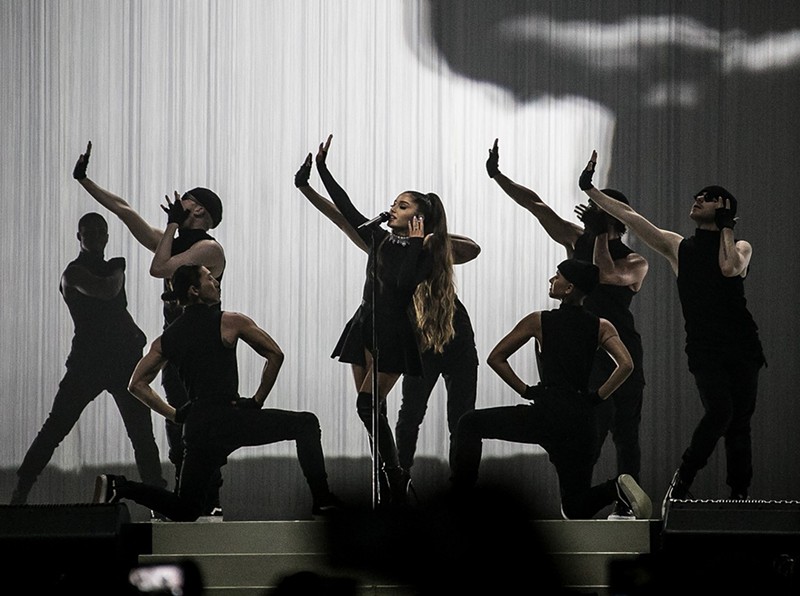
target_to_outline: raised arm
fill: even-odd
[[[535,312],[528,315],[518,322],[514,328],[495,346],[487,358],[487,363],[498,376],[518,394],[523,395],[527,389],[527,385],[516,373],[508,362],[509,358],[533,338],[541,338],[541,312]]]
[[[593,257],[594,264],[598,266],[600,283],[630,288],[633,292],[638,292],[648,271],[649,265],[645,258],[636,253],[632,253],[623,258],[613,259],[609,246],[609,239],[614,223],[610,216],[600,209],[589,204],[576,206],[575,212],[587,231],[594,236]]]
[[[489,151],[489,156],[486,163],[487,173],[500,187],[503,191],[519,205],[534,215],[546,232],[553,240],[566,248],[569,256],[571,256],[576,240],[584,232],[581,227],[558,216],[534,191],[514,182],[499,171],[499,153],[498,142],[496,138],[493,146]]]
[[[616,328],[607,320],[601,318],[598,336],[598,344],[615,362],[616,366],[608,378],[597,390],[598,396],[602,399],[607,399],[630,375],[634,367],[632,359],[627,349],[620,339]]]
[[[90,140],[85,153],[79,156],[73,171],[73,176],[98,203],[116,215],[124,224],[140,244],[150,251],[154,252],[163,233],[160,229],[150,226],[130,205],[127,201],[99,186],[85,175],[90,158],[92,145]]]
[[[334,203],[321,195],[309,185],[309,180],[313,154],[309,153],[295,176],[295,185],[302,194],[308,199],[310,203],[333,223],[357,246],[366,253],[369,249],[367,244],[352,226],[351,227],[347,221],[338,209]]]
[[[219,279],[224,271],[225,265],[225,256],[222,246],[214,240],[208,239],[200,240],[181,253],[172,256],[172,247],[175,234],[187,215],[180,202],[180,195],[175,191],[175,202],[170,202],[169,197],[166,197],[167,206],[161,208],[167,213],[168,221],[166,228],[160,239],[153,256],[150,268],[150,273],[153,277],[165,279],[171,278],[174,273],[180,266],[188,264],[202,265],[206,267],[215,278]]]
[[[335,206],[345,219],[350,227],[357,231],[359,226],[369,220],[359,211],[354,207],[349,197],[342,187],[337,183],[328,169],[326,163],[327,155],[333,135],[329,135],[325,143],[321,143],[316,158],[316,165],[322,181]],[[365,243],[369,243],[371,232],[368,226],[359,232],[359,236],[363,239]]]
[[[752,254],[752,246],[744,240],[735,241],[733,230],[736,220],[730,208],[730,200],[720,198],[715,213],[715,223],[720,231],[719,265],[723,275],[727,277],[746,276]]]
[[[87,296],[103,300],[111,300],[122,290],[124,283],[125,260],[121,256],[108,261],[113,270],[106,276],[97,276],[84,267],[78,264],[72,264],[66,268],[62,275],[61,282],[61,290],[64,295],[68,292],[78,292]]]
[[[253,396],[253,398],[258,406],[262,406],[274,386],[285,356],[277,343],[267,332],[262,329],[250,318],[240,313],[230,312],[223,312],[221,327],[223,342],[230,347],[235,346],[236,339],[241,339],[266,360],[263,368],[259,385]]]
[[[463,264],[473,260],[481,253],[481,247],[475,241],[468,237],[460,235],[449,234],[451,241],[453,253],[454,264]]]
[[[153,341],[149,350],[138,363],[133,372],[128,387],[129,391],[138,399],[154,411],[175,423],[176,409],[163,399],[152,389],[151,385],[167,361],[162,352],[160,336]]]
[[[612,198],[593,186],[592,179],[596,164],[597,154],[594,150],[592,156],[579,179],[579,186],[596,205],[623,223],[644,242],[667,259],[676,275],[678,271],[678,248],[683,237],[675,232],[659,229],[645,218],[635,211],[628,205]]]

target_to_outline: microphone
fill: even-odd
[[[390,216],[389,212],[383,212],[371,219],[359,225],[358,228],[359,229],[369,226],[373,224],[379,224],[388,221]]]

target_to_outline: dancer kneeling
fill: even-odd
[[[139,362],[131,377],[129,389],[138,399],[169,420],[183,424],[184,456],[177,492],[127,480],[123,476],[101,475],[96,480],[94,502],[109,503],[125,498],[150,508],[174,521],[194,521],[203,514],[206,492],[212,487],[215,470],[226,463],[228,455],[240,447],[264,445],[286,440],[295,440],[299,462],[311,490],[313,501],[312,514],[320,514],[339,504],[329,489],[322,448],[319,421],[313,413],[261,408],[274,385],[283,360],[283,353],[275,341],[248,317],[240,313],[223,311],[215,307],[220,301],[220,284],[205,266],[185,265],[177,269],[172,280],[173,293],[186,310],[152,344],[149,351]],[[266,359],[259,386],[252,398],[239,397],[236,348],[239,338]],[[176,410],[151,388],[151,383],[167,362],[175,364],[186,387],[190,400],[188,404]]]
[[[531,404],[480,409],[466,414],[460,419],[456,436],[453,482],[456,492],[470,489],[477,482],[483,439],[494,439],[539,445],[545,449],[556,468],[559,479],[562,515],[567,518],[584,519],[592,517],[605,507],[620,499],[629,505],[637,518],[650,518],[653,503],[630,475],[624,474],[596,486],[591,485],[594,459],[593,452],[596,431],[592,423],[592,408],[611,396],[633,370],[631,357],[611,323],[585,310],[583,306],[584,297],[598,284],[598,267],[585,261],[567,259],[560,264],[550,282],[549,296],[561,302],[559,309],[534,312],[526,316],[494,348],[488,358],[488,364],[506,383]],[[507,360],[532,338],[536,338],[536,354],[541,380],[538,385],[528,386],[520,379]],[[602,348],[616,362],[616,367],[597,391],[586,391],[597,348]]]

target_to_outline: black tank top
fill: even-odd
[[[204,230],[198,229],[185,229],[179,231],[177,236],[173,241],[171,253],[172,256],[183,253],[196,243],[203,240],[217,241]],[[163,307],[164,321],[164,329],[182,313],[182,309],[176,301],[164,301]],[[169,280],[164,279],[164,291],[169,290]],[[216,280],[222,282],[222,273]]]
[[[94,354],[102,356],[117,354],[124,349],[126,354],[131,350],[140,351],[146,342],[145,334],[135,323],[127,308],[127,299],[124,285],[110,301],[88,296],[78,291],[70,291],[66,295],[62,294],[74,324],[74,333],[70,358],[74,360],[80,354]],[[67,267],[80,266],[86,269],[92,274],[99,277],[106,277],[114,273],[107,261],[100,257],[81,252]]]
[[[536,353],[541,382],[546,386],[570,389],[574,391],[586,391],[598,345],[599,318],[582,307],[563,304],[557,309],[541,312],[542,334],[541,350],[537,344]]]
[[[223,312],[216,305],[212,306],[199,304],[186,307],[183,313],[163,332],[161,340],[163,355],[176,366],[191,401],[199,400],[206,403],[227,404],[238,396],[238,367],[235,347],[229,348],[222,344],[220,324]]]
[[[587,310],[612,323],[617,330],[621,340],[630,353],[635,368],[626,382],[633,380],[645,384],[643,368],[643,351],[641,337],[635,326],[635,321],[630,308],[632,300],[636,293],[628,287],[605,284],[600,284],[586,297],[584,305]],[[595,236],[584,232],[575,243],[574,258],[592,262]],[[635,252],[617,238],[608,241],[610,255],[613,260],[622,259]],[[600,351],[597,356],[602,370],[609,373],[615,368],[615,364],[607,353]]]
[[[746,359],[752,359],[759,364],[763,363],[763,354],[756,323],[748,309],[744,292],[744,280],[741,276],[727,277],[722,274],[719,264],[720,231],[697,229],[693,237],[683,239],[679,246],[677,284],[685,323],[686,347],[690,368],[702,364],[702,359],[722,354],[731,355],[737,354]]]

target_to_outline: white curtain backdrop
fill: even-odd
[[[269,406],[313,411],[321,418],[326,456],[367,456],[366,434],[354,411],[355,393],[349,367],[329,358],[340,331],[360,301],[367,258],[293,188],[293,173],[330,132],[334,135],[328,161],[331,171],[366,216],[385,210],[397,194],[408,189],[437,192],[446,204],[451,232],[471,236],[483,249],[478,259],[456,269],[459,294],[473,320],[480,360],[478,407],[518,403],[518,399],[483,362],[493,346],[525,313],[555,306],[547,295],[547,281],[565,253],[486,176],[484,162],[493,140],[500,138],[500,169],[536,191],[563,217],[574,220],[573,207],[584,200],[576,181],[593,148],[600,153],[598,180],[605,180],[614,160],[615,115],[606,105],[571,92],[543,93],[532,99],[454,71],[433,41],[428,1],[320,0],[176,0],[168,2],[120,0],[4,0],[0,5],[1,174],[3,189],[0,252],[5,279],[0,289],[0,316],[2,405],[0,467],[17,467],[50,409],[70,346],[72,322],[57,289],[61,271],[78,254],[77,219],[90,210],[106,215],[111,229],[106,256],[126,257],[129,309],[151,341],[161,332],[160,282],[147,274],[151,255],[71,178],[72,167],[89,140],[94,144],[88,177],[126,199],[151,224],[164,226],[163,197],[201,185],[215,190],[224,202],[224,219],[212,233],[225,247],[228,263],[223,282],[223,308],[248,314],[274,337],[287,356]],[[721,68],[754,70],[797,63],[797,37],[730,39],[674,14],[599,30],[578,20],[500,23],[506,39],[549,39],[555,56],[584,55],[599,75],[626,67],[659,40],[685,47],[702,38],[696,50],[730,58]],[[92,404],[50,462],[63,469],[134,460],[113,400],[100,398]],[[420,438],[418,454],[447,458],[444,387],[438,384]],[[694,102],[693,87],[677,77],[669,85],[642,89],[650,105]],[[241,345],[241,394],[253,394],[263,362]],[[537,378],[531,345],[513,358],[522,377],[532,384]],[[233,457],[294,454],[292,443],[239,451]],[[535,452],[537,447],[500,443],[485,446],[488,455]],[[671,328],[670,357],[684,370],[680,323]],[[389,397],[392,421],[400,402],[399,384]],[[162,420],[153,415],[163,456],[166,452]],[[311,185],[326,194],[314,171]],[[590,58],[609,46],[603,60]],[[634,237],[628,243],[645,253]]]

